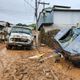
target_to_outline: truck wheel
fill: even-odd
[[[80,68],[80,61],[71,61],[73,65],[74,66]]]
[[[62,50],[62,55],[64,56],[65,60],[69,60],[69,55],[68,55],[64,52]]]
[[[26,49],[28,50],[32,50],[32,46],[30,45],[31,46],[27,46]]]
[[[30,50],[32,50],[32,44],[30,47]]]
[[[25,49],[31,50],[32,48],[33,47],[29,46]]]
[[[32,50],[33,44],[33,40],[30,46],[29,45],[29,50]]]
[[[8,45],[5,47],[8,49],[12,49],[12,46]]]

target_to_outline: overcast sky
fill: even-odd
[[[0,21],[8,21],[12,23],[16,23],[14,24],[19,23],[24,23],[28,24],[36,22],[35,21],[34,12],[34,8],[31,8],[34,7],[35,0],[25,0],[27,1],[33,6],[32,7],[28,4],[23,0],[0,0]],[[40,0],[43,1],[48,2],[51,4],[48,6],[59,5],[64,5],[71,6],[73,8],[80,8],[80,0]],[[42,7],[40,4],[39,9],[40,12],[42,8]],[[48,7],[47,5],[46,7]]]

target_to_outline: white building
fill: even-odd
[[[48,27],[46,28],[48,29],[52,28],[50,29],[55,28],[61,28],[59,29],[64,28],[65,28],[73,26],[78,26],[76,25],[80,24],[80,9],[71,9],[71,7],[65,6],[60,6],[57,5],[53,6],[53,8],[46,8],[43,10],[42,11],[39,16],[38,21],[38,26],[39,30],[42,26]]]

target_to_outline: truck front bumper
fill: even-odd
[[[16,43],[10,42],[12,43],[7,43],[7,45],[12,46],[16,46],[20,47],[25,46],[26,47],[34,45],[33,44],[33,42],[28,43],[22,42],[14,42]]]

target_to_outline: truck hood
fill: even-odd
[[[22,38],[32,40],[33,39],[32,35],[27,34],[23,33],[11,33],[9,38]]]

